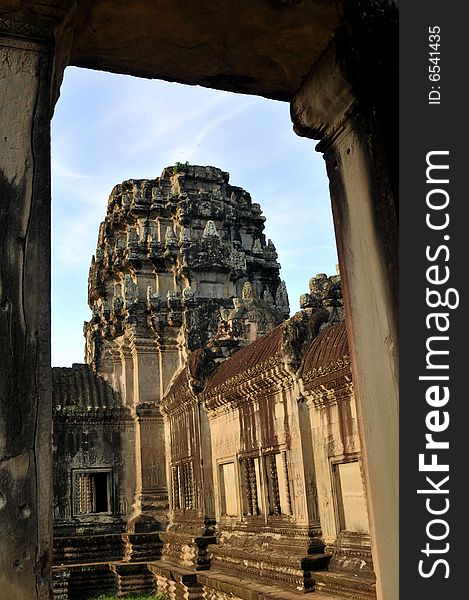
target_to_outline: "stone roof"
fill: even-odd
[[[72,368],[66,367],[53,367],[52,373],[53,411],[55,415],[64,414],[86,413],[90,414],[116,412],[122,409],[121,396],[103,378],[95,374],[89,365],[83,364],[73,364]]]
[[[288,345],[285,341],[288,337],[287,328],[299,320],[297,314],[248,346],[241,349],[226,361],[220,364],[208,381],[204,391],[204,396],[210,396],[229,385],[234,387],[239,382],[275,366],[283,366],[282,362],[288,356]],[[309,335],[314,336],[311,342],[305,344],[303,352],[301,341],[297,345],[297,350],[301,359],[297,375],[309,380],[348,366],[350,362],[346,330],[344,322],[327,327],[320,333],[316,335],[315,330],[321,315],[317,312],[304,321],[309,323]]]
[[[344,320],[339,323],[325,329],[314,339],[311,342],[305,351],[303,360],[298,373],[300,377],[302,377],[306,387],[314,381],[325,376],[330,377],[331,373],[345,368],[349,369],[350,362],[348,342],[346,329]]]
[[[214,358],[214,349],[210,344],[191,353],[185,368],[176,375],[162,403],[165,412],[170,412],[186,402],[192,402],[198,393],[209,408],[235,400],[244,394],[243,386],[248,385],[250,391],[264,389],[277,384],[280,379],[291,379],[295,374],[302,378],[307,388],[326,374],[328,379],[334,379],[334,372],[349,366],[347,336],[344,321],[337,323],[336,319],[341,318],[340,283],[338,276],[331,277],[321,274],[310,280],[317,285],[308,296],[310,306],[302,310],[247,346],[242,347],[231,356],[216,366]]]
[[[188,378],[187,369],[183,368],[172,382],[166,394],[165,393],[166,400],[173,396],[181,392],[182,390],[187,389],[188,385]]]
[[[284,359],[288,359],[292,346],[299,358],[297,362],[299,375],[315,372],[328,364],[344,357],[348,360],[348,346],[344,322],[328,327],[319,334],[319,328],[324,321],[324,310],[308,314],[301,312],[276,327],[272,331],[239,350],[232,356],[218,365],[209,377],[203,365],[209,360],[204,348],[191,353],[187,366],[176,377],[167,393],[166,397],[174,397],[187,386],[190,380],[201,380],[204,397],[217,392],[218,387],[236,383],[239,379],[248,377],[276,365],[280,365]],[[312,336],[312,341],[307,340]]]
[[[325,365],[342,357],[349,354],[348,343],[345,322],[342,322],[327,328],[320,333],[310,344],[306,350],[300,371],[300,374]]]
[[[285,324],[282,323],[267,334],[247,346],[240,349],[231,357],[219,366],[210,378],[204,391],[208,393],[213,390],[218,386],[242,373],[244,373],[255,367],[259,367],[275,356],[281,349],[284,328]]]

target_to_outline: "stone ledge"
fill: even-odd
[[[291,590],[272,584],[268,584],[215,571],[208,571],[204,572],[188,570],[172,564],[158,561],[130,563],[119,561],[100,562],[83,565],[66,565],[53,568],[55,583],[55,600],[68,598],[66,591],[62,590],[63,584],[67,587],[66,572],[80,570],[87,571],[108,568],[109,572],[132,578],[136,575],[159,576],[168,581],[192,590],[204,587],[222,594],[230,595],[237,600],[298,600],[304,596],[304,592]],[[344,594],[340,592],[330,593],[319,591],[311,592],[311,600],[344,600],[348,598],[362,598],[346,590]],[[350,578],[329,573],[336,584],[340,584],[346,588]],[[372,598],[373,595],[365,594],[363,598]],[[148,585],[147,579],[144,585]]]
[[[153,562],[148,564],[149,571],[173,581],[187,585],[194,585],[195,583],[226,594],[233,594],[235,598],[242,600],[298,600],[305,594],[302,592],[289,591],[279,586],[271,585],[267,585],[247,579],[236,577],[213,571],[205,572],[194,572],[164,563]],[[311,598],[315,600],[344,600],[341,596],[333,595],[324,593],[314,592]]]

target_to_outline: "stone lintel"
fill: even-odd
[[[0,37],[5,38],[10,38],[16,40],[23,40],[32,41],[43,44],[50,44],[53,40],[53,28],[38,24],[11,19],[0,16]]]
[[[117,4],[111,0],[76,2],[76,23],[70,63],[79,66],[220,89],[258,95],[288,101],[298,88],[315,58],[321,51],[338,22],[340,7],[335,3],[323,0],[296,2],[253,0],[246,4],[231,0],[220,0],[215,4],[208,0],[184,4],[184,9],[170,1],[139,0],[131,3]]]

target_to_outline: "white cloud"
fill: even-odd
[[[56,157],[51,160],[51,171],[52,177],[55,181],[60,178],[83,179],[89,178],[89,174],[79,173],[61,163]]]
[[[222,92],[218,92],[207,100],[199,104],[185,106],[180,113],[177,109],[174,114],[167,114],[167,110],[163,115],[147,106],[145,111],[139,114],[140,119],[144,124],[144,131],[137,141],[129,147],[129,152],[132,154],[142,153],[158,146],[159,144],[164,143],[165,138],[183,137],[188,134],[186,131],[192,122],[202,119],[209,119],[212,111],[218,106],[227,100],[226,94]]]
[[[173,148],[169,149],[169,163],[178,161],[182,162],[188,160],[194,159],[197,154],[201,152],[199,149],[203,142],[212,134],[231,121],[242,114],[255,105],[257,101],[255,100],[238,104],[234,109],[227,113],[223,113],[218,116],[210,118],[206,124],[202,121],[202,127],[196,134],[193,142],[187,142],[179,145]],[[183,130],[178,137],[182,138]]]

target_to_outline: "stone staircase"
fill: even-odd
[[[351,573],[340,573],[326,570],[331,556],[325,554],[306,556],[302,563],[303,574],[296,589],[286,583],[285,579],[276,580],[269,577],[262,577],[261,572],[249,569],[242,573],[240,569],[235,569],[230,573],[218,570],[198,571],[183,568],[163,561],[139,562],[116,562],[57,566],[53,568],[53,600],[82,600],[105,593],[116,593],[123,598],[136,594],[165,592],[169,600],[183,599],[188,600],[215,600],[229,598],[236,600],[299,600],[305,592],[311,593],[311,600],[376,600],[375,582],[372,578],[360,577]]]

